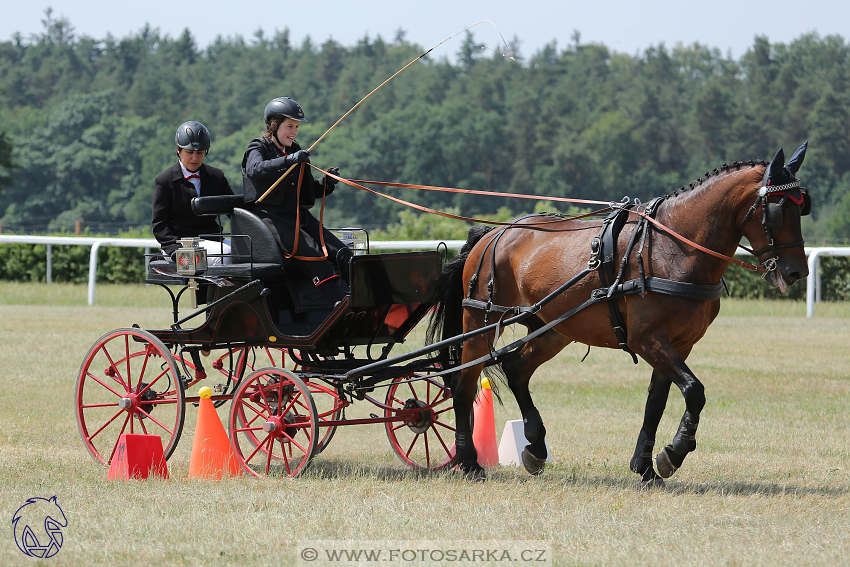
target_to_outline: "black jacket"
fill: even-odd
[[[244,198],[247,204],[253,203],[265,193],[290,166],[285,164],[286,158],[271,139],[260,137],[251,141],[243,157],[242,165]],[[297,204],[297,194],[295,188],[298,181],[302,164],[298,164],[262,202],[262,206],[295,215]],[[313,207],[316,199],[333,192],[333,186],[329,185],[325,192],[324,178],[314,181],[311,167],[307,164],[303,164],[304,170],[301,186],[301,196],[300,203],[303,208]],[[289,152],[294,153],[302,148],[294,141]]]
[[[191,209],[191,199],[197,196],[196,190],[190,181],[184,178],[181,166],[179,161],[158,176],[155,181],[154,195],[152,207],[152,230],[155,237],[168,255],[179,249],[178,238],[220,233],[220,229],[215,217],[204,216],[204,217],[195,216]],[[202,164],[198,172],[201,185],[201,196],[232,195],[233,191],[223,173],[220,169]]]

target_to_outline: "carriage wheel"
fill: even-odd
[[[412,374],[393,379],[387,393],[386,404],[394,410],[385,410],[385,417],[395,416],[397,411],[422,407],[422,411],[403,421],[387,422],[385,425],[388,438],[393,449],[402,461],[415,468],[431,470],[440,470],[450,465],[455,457],[454,435],[455,431],[453,405],[450,391],[439,380],[419,375]]]
[[[317,411],[309,389],[303,381],[291,372],[281,368],[266,368],[254,372],[244,378],[235,393],[231,406],[229,425],[230,438],[236,457],[246,472],[255,476],[274,475],[297,477],[305,470],[315,452],[319,434]]]
[[[327,446],[334,435],[337,426],[325,426],[321,423],[328,420],[338,421],[344,418],[344,404],[336,390],[318,381],[301,377],[313,397],[317,410],[320,430],[315,455],[321,453]],[[256,368],[274,367],[285,368],[285,364],[287,349],[271,347],[255,347],[252,352],[248,349],[244,349],[247,357],[244,363],[246,371],[252,371]],[[259,443],[248,431],[245,436],[250,442]],[[293,364],[293,370],[297,368],[297,364]],[[240,420],[245,416],[238,415]]]
[[[101,464],[109,466],[121,433],[159,435],[163,441],[165,459],[171,456],[181,435],[185,413],[185,394],[177,363],[163,343],[149,332],[136,328],[127,328],[110,331],[95,342],[84,359],[77,378],[75,400],[78,428],[88,451]]]

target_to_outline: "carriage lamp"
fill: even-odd
[[[354,228],[342,228],[335,231],[341,242],[347,246],[351,250],[354,255],[360,255],[369,253],[368,235],[366,229]]]
[[[177,250],[175,256],[177,272],[181,275],[192,276],[207,269],[207,250],[200,245],[200,238],[192,237],[177,240],[181,247]]]

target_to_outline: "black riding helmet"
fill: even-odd
[[[276,118],[280,120],[284,118],[289,118],[301,122],[308,122],[304,114],[302,107],[293,99],[286,97],[277,97],[269,102],[266,106],[264,112],[264,122],[268,125],[271,119]]]
[[[187,121],[180,126],[177,131],[175,137],[175,143],[178,148],[196,151],[209,151],[211,138],[207,128],[199,122],[195,121]]]

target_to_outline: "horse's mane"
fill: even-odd
[[[708,182],[717,180],[721,176],[734,170],[739,172],[742,167],[768,166],[770,164],[762,160],[748,160],[746,161],[735,161],[731,164],[724,163],[721,167],[713,169],[711,172],[707,172],[692,183],[683,186],[663,196],[666,200],[682,195],[688,194],[692,191],[707,186]]]

